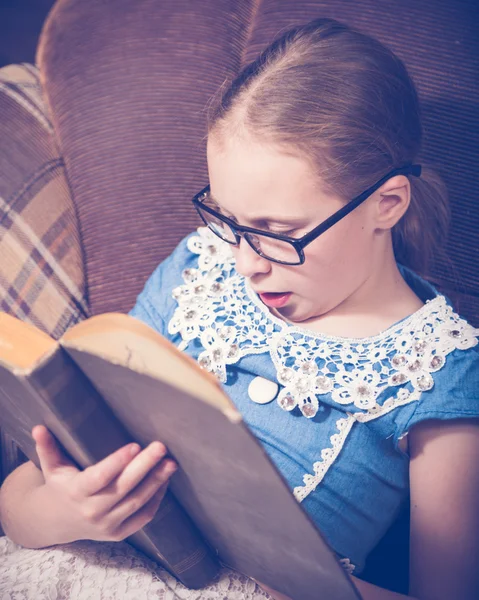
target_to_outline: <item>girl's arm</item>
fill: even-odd
[[[429,421],[416,425],[409,434],[411,511],[410,568],[410,587],[408,596],[392,592],[353,577],[353,581],[364,600],[399,600],[406,599],[429,600],[477,600],[479,596],[479,419],[459,419],[451,421]],[[283,600],[287,597],[268,589],[273,598]]]
[[[420,600],[477,600],[479,596],[479,419],[458,419],[450,421],[433,420],[421,423],[412,428],[409,434],[411,519],[410,554],[410,577],[409,596],[394,593],[354,578],[354,582],[364,600],[399,600],[405,598],[414,598]]]
[[[410,593],[422,600],[477,600],[479,596],[479,419],[460,419],[452,421],[428,421],[413,428],[409,434],[411,509],[410,570]]]

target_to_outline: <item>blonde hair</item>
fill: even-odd
[[[348,201],[374,183],[392,169],[418,160],[422,139],[422,129],[418,96],[414,84],[401,60],[377,40],[332,19],[317,19],[305,25],[289,30],[271,44],[231,82],[214,97],[208,109],[208,136],[219,136],[247,133],[250,138],[287,147],[309,161],[315,174],[320,177],[323,189]],[[426,276],[431,256],[442,251],[449,224],[448,194],[445,185],[437,173],[423,165],[421,178],[410,177],[411,201],[408,210],[392,231],[393,245],[397,261]]]

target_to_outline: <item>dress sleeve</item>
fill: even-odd
[[[479,418],[479,344],[467,350],[456,350],[449,355],[443,368],[434,374],[434,387],[430,390],[422,393],[420,399],[413,403],[398,415],[394,437],[396,449],[399,445],[399,440],[407,434],[411,428],[421,422],[428,420],[447,420],[465,418]]]
[[[137,298],[136,303],[128,314],[142,321],[166,337],[168,337],[167,328],[169,320],[174,311],[176,304],[172,296],[172,290],[182,283],[182,273],[196,258],[187,247],[188,238],[192,236],[187,236],[180,243],[171,255],[158,265],[148,279],[142,291]]]

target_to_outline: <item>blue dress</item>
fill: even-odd
[[[360,573],[367,556],[391,524],[408,495],[409,458],[398,443],[416,423],[430,419],[452,419],[479,416],[479,332],[454,312],[447,299],[422,278],[400,265],[402,276],[425,304],[419,310],[375,336],[360,339],[329,336],[290,324],[274,317],[235,269],[231,247],[204,227],[183,240],[171,256],[155,269],[130,314],[150,325],[199,362],[202,367],[215,373],[293,492],[350,572]]]

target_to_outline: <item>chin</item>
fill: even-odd
[[[277,309],[277,312],[284,318],[294,323],[303,323],[315,317],[312,311],[308,311],[304,309],[302,309],[296,305],[293,304]]]

